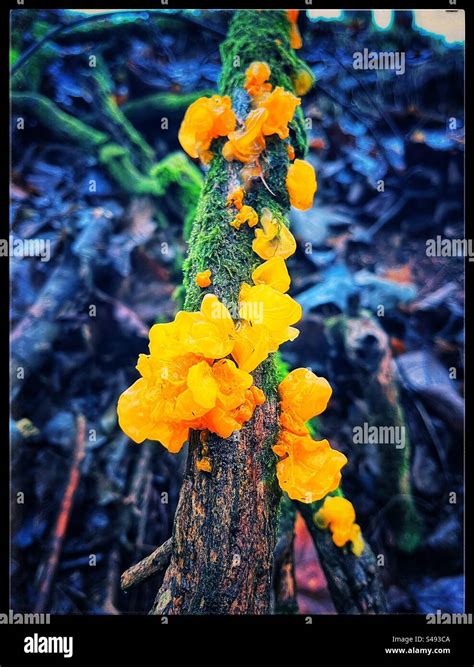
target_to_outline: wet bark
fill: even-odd
[[[275,613],[298,613],[294,555],[295,525],[296,511],[294,503],[284,493],[280,503],[280,516],[278,534],[278,540],[275,548],[273,570],[273,609]]]
[[[312,518],[312,506],[296,503],[299,510],[305,521],[316,548],[334,606],[339,613],[356,614],[373,614],[386,612],[386,605],[382,587],[378,575],[378,568],[376,560],[372,551],[366,541],[362,554],[358,557],[351,553],[348,547],[339,548],[333,542],[330,531],[317,528]]]
[[[212,473],[199,472],[195,466],[203,448],[196,433],[191,438],[187,466],[174,523],[172,560],[152,610],[153,614],[237,614],[241,613],[260,614],[269,610],[271,575],[276,524],[275,520],[279,494],[267,478],[266,459],[272,455],[265,445],[265,441],[271,440],[277,417],[276,402],[272,401],[257,409],[253,421],[224,441],[211,434],[206,443],[212,466]]]

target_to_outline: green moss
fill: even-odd
[[[146,9],[143,15],[135,13],[118,13],[112,16],[98,17],[93,21],[71,27],[66,31],[56,37],[58,43],[71,43],[85,42],[89,44],[99,41],[101,45],[106,44],[109,49],[117,44],[121,44],[126,39],[130,40],[131,37],[138,37],[144,39],[151,39],[157,27],[164,32],[178,32],[183,30],[183,22],[178,14],[172,15],[169,10],[158,11],[154,10],[150,15]]]
[[[161,184],[155,179],[149,176],[144,176],[136,167],[131,160],[129,153],[126,149],[121,146],[114,144],[107,144],[99,150],[99,161],[106,166],[109,172],[114,179],[126,193],[138,195],[150,195],[158,197],[162,196],[165,192]]]
[[[32,23],[32,35],[35,40],[41,40],[52,30],[52,26],[46,21],[37,20]]]
[[[129,149],[130,159],[141,169],[146,171],[151,167],[154,157],[154,151],[126,117],[116,102],[113,94],[114,90],[114,85],[107,68],[102,58],[97,57],[96,67],[90,68],[92,82],[95,94],[95,105],[98,109],[102,121],[116,141]]]
[[[172,294],[172,299],[176,304],[177,310],[182,310],[184,307],[185,298],[186,294],[184,286],[185,285],[179,284],[174,290]]]
[[[24,91],[29,90],[35,92],[39,91],[44,73],[49,63],[55,58],[60,57],[59,52],[56,46],[47,41],[39,51],[38,51],[21,66],[19,70],[14,73],[11,78],[11,86],[12,90]],[[22,57],[20,52],[19,57]]]
[[[230,176],[237,169],[237,165],[229,165],[220,154],[213,159],[203,187],[189,241],[190,248],[188,257],[184,266],[184,283],[187,295],[185,307],[190,310],[198,310],[202,297],[205,292],[195,285],[195,274],[206,269],[211,269],[213,278],[213,290],[228,306],[236,308],[240,286],[244,282],[250,282],[251,268],[255,262],[255,256],[251,247],[254,232],[244,225],[240,230],[236,230],[229,225],[231,214],[226,205],[227,190]]]
[[[14,91],[12,97],[13,112],[33,115],[42,125],[62,140],[79,145],[88,150],[95,150],[100,163],[106,167],[109,173],[125,193],[136,195],[148,195],[161,198],[174,186],[185,223],[185,227],[190,228],[202,184],[202,176],[200,171],[183,153],[173,153],[149,169],[148,173],[143,173],[132,160],[133,150],[124,145],[111,142],[109,135],[86,124],[63,111],[45,96],[32,92],[26,93]],[[26,123],[27,128],[31,124],[27,118]]]
[[[169,193],[171,188],[175,188],[180,205],[184,218],[183,236],[185,241],[188,241],[191,233],[192,224],[195,217],[196,207],[201,191],[203,183],[203,177],[201,172],[197,166],[193,164],[189,158],[182,152],[176,152],[169,155],[161,161],[150,170],[150,176],[159,182],[162,187]]]
[[[293,79],[298,72],[303,69],[310,71],[304,62],[298,58],[290,45],[290,25],[284,11],[264,11],[260,12],[241,10],[236,15],[230,26],[227,39],[221,44],[221,55],[224,62],[220,82],[220,90],[232,90],[243,87],[246,68],[254,61],[265,61],[270,66],[271,72],[270,81],[274,87],[279,86],[294,92]],[[307,140],[302,110],[299,106],[290,127],[290,140],[298,157],[304,157],[307,150]]]
[[[27,111],[34,115],[42,125],[64,140],[78,144],[85,148],[90,148],[98,146],[108,141],[108,135],[87,125],[81,121],[63,111],[45,96],[35,93],[12,92],[11,98],[14,112],[21,111]]]
[[[144,120],[158,114],[184,114],[187,107],[200,97],[204,96],[208,97],[213,95],[215,91],[206,88],[205,90],[195,91],[189,93],[177,94],[166,92],[157,93],[139,98],[140,99],[129,101],[122,105],[121,110],[131,121],[140,120]]]
[[[285,492],[283,493],[280,501],[279,510],[279,534],[285,533],[293,530],[296,516],[296,509],[295,505]]]
[[[14,65],[16,61],[17,61],[19,56],[19,52],[18,50],[14,48],[10,48],[9,53],[9,60],[10,66]]]
[[[272,490],[272,499],[280,497],[282,492],[277,479],[276,470],[276,464],[279,458],[273,453],[272,448],[275,443],[275,434],[271,434],[261,445],[261,447],[258,453],[258,459],[263,469],[263,481],[268,488]]]
[[[279,384],[282,381],[290,371],[290,367],[286,361],[282,357],[280,351],[277,351],[274,356],[276,370],[277,380]]]

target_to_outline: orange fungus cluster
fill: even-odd
[[[277,464],[277,478],[282,489],[293,499],[308,503],[320,499],[338,487],[341,479],[341,469],[347,462],[346,456],[331,448],[327,440],[316,441],[311,436],[305,422],[324,411],[332,392],[330,385],[325,379],[317,376],[308,369],[300,368],[291,372],[279,385],[280,407],[280,431],[278,441],[272,450],[281,458]]]
[[[281,221],[274,217],[268,208],[263,208],[261,213],[260,222],[261,228],[255,229],[255,238],[252,244],[253,251],[262,259],[267,260],[276,257],[281,257],[283,260],[289,257],[296,251],[296,241],[286,225]]]
[[[233,355],[237,362],[239,367],[249,372],[255,369],[271,352],[275,352],[283,342],[294,340],[300,332],[292,326],[301,319],[302,312],[299,304],[289,296],[276,289],[268,284],[263,283],[252,286],[245,283],[241,287],[239,298],[239,323]]]
[[[226,136],[234,130],[236,122],[235,114],[232,108],[230,97],[215,95],[209,98],[205,97],[199,98],[188,107],[179,131],[178,138],[183,149],[193,158],[199,158],[205,163],[209,162],[212,157],[210,147],[212,140],[221,136]]]
[[[255,210],[251,207],[247,205],[241,205],[239,212],[235,217],[229,224],[236,229],[240,229],[241,225],[247,223],[249,227],[255,227],[258,223],[258,216]]]
[[[296,159],[289,167],[286,180],[286,184],[290,200],[291,205],[300,210],[306,210],[312,207],[314,195],[317,189],[317,183],[314,169],[310,163],[304,160]]]
[[[171,452],[178,452],[187,439],[189,429],[208,430],[224,438],[228,437],[250,419],[256,406],[262,404],[265,399],[262,391],[253,385],[252,375],[237,366],[233,360],[227,357],[233,351],[236,340],[235,326],[228,310],[214,295],[209,294],[204,297],[199,312],[179,312],[172,323],[154,325],[150,331],[149,355],[140,355],[137,366],[141,377],[121,395],[118,404],[118,415],[121,428],[134,442],[141,442],[145,439],[158,440]]]
[[[244,165],[241,171],[242,181],[246,184],[251,178],[259,176],[263,179],[262,168],[258,160],[265,150],[268,137],[275,136],[284,141],[289,140],[290,124],[301,101],[294,93],[279,86],[273,87],[270,81],[271,69],[265,61],[254,61],[248,67],[245,73],[244,87],[250,97],[251,107],[247,116],[238,123],[229,96],[217,96],[198,98],[187,110],[179,132],[179,140],[184,150],[193,158],[198,158],[204,163],[208,163],[213,157],[211,146],[213,140],[223,136],[227,138],[222,148],[222,156],[228,161],[238,161]],[[286,183],[291,205],[304,211],[311,207],[316,189],[316,176],[312,164],[300,159],[295,159],[295,149],[287,142],[286,147],[290,163]],[[294,90],[301,96],[312,86],[312,77],[308,70],[300,69],[293,78]],[[234,192],[229,193],[227,204],[241,210],[243,206],[244,189],[239,186]],[[242,224],[257,225],[258,213],[248,218],[249,210],[230,223],[238,230]],[[297,30],[296,23],[297,11],[290,10],[288,14],[291,26]]]
[[[251,97],[257,97],[263,93],[271,91],[272,87],[271,83],[267,82],[271,74],[271,70],[267,63],[256,61],[250,65],[246,71],[244,88]]]
[[[328,496],[319,511],[315,513],[314,519],[317,526],[321,528],[329,528],[332,534],[332,539],[336,546],[341,547],[348,543],[346,542],[351,542],[351,549],[356,556],[360,556],[364,547],[364,543],[359,525],[355,522],[356,516],[354,508],[350,501],[340,496]]]
[[[243,203],[244,192],[242,187],[238,187],[229,194],[226,202],[227,206],[235,206],[239,210],[241,210]]]

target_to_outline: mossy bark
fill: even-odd
[[[274,358],[269,358],[253,373],[255,384],[265,391],[266,401],[243,428],[226,440],[210,434],[206,443],[212,466],[212,473],[201,472],[195,466],[203,450],[198,433],[191,434],[187,467],[174,523],[172,558],[151,613],[158,614],[261,614],[269,611],[273,557],[277,531],[277,513],[280,495],[275,473],[276,458],[271,450],[277,431],[277,376]],[[251,249],[254,231],[243,225],[238,232],[229,225],[233,215],[226,205],[227,195],[238,185],[241,163],[227,163],[220,154],[221,140],[213,143],[215,154],[206,178],[191,233],[189,254],[184,267],[185,305],[186,310],[198,310],[204,294],[212,291],[235,312],[241,283],[250,281],[252,270],[261,262]],[[245,71],[253,60],[264,60],[272,67],[271,83],[292,90],[291,75],[295,68],[303,66],[290,51],[289,24],[283,11],[238,11],[232,18],[228,36],[221,49],[223,64],[219,93],[231,95],[237,116],[242,120],[249,110],[249,99],[243,88]],[[289,205],[285,183],[288,161],[286,148],[280,140],[269,139],[265,153],[260,160],[271,195],[261,180],[248,191],[245,201],[259,212],[266,205],[284,222]],[[304,154],[306,146],[302,117],[300,112],[291,125],[290,140],[300,155]],[[195,285],[195,274],[205,269],[212,270],[212,285],[204,290]]]
[[[280,504],[278,534],[278,539],[274,554],[273,579],[273,611],[278,614],[291,614],[298,613],[294,556],[295,523],[296,517],[296,507],[286,494],[282,494]]]

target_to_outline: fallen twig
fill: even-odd
[[[76,441],[68,481],[54,530],[49,558],[47,560],[39,589],[39,593],[35,607],[35,613],[42,613],[46,607],[48,602],[52,585],[56,572],[68,524],[75,495],[79,484],[81,464],[85,454],[85,433],[86,423],[83,415],[78,415],[76,422]]]
[[[132,587],[162,570],[167,566],[171,558],[172,548],[172,539],[170,538],[148,556],[124,572],[121,577],[121,588],[124,591]]]

